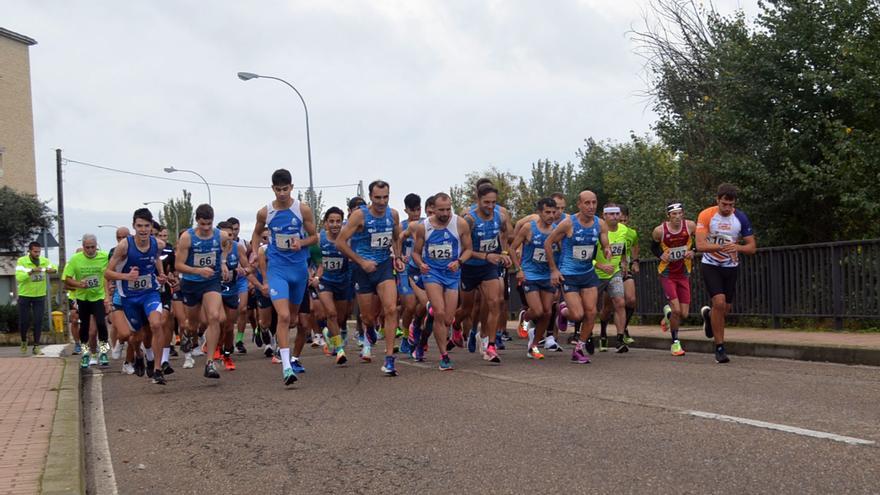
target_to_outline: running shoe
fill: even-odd
[[[680,341],[678,340],[674,340],[671,346],[671,354],[674,356],[681,356],[685,355],[685,352],[681,345]]]
[[[400,347],[400,351],[401,353],[409,355],[412,351],[412,346],[408,338],[405,338],[401,340]]]
[[[717,363],[721,364],[728,363],[730,360],[725,351],[723,350],[716,350],[715,354],[715,358],[716,362]]]
[[[443,371],[447,371],[455,369],[454,368],[454,366],[451,360],[448,355],[446,355],[441,358],[439,365],[439,369]]]
[[[222,356],[221,353],[220,346],[218,345],[215,349],[213,357],[213,360],[220,360]]]
[[[424,362],[424,358],[425,350],[423,346],[421,345],[416,345],[416,347],[414,351],[413,357],[416,362]]]
[[[554,335],[548,335],[544,340],[544,346],[545,350],[557,352],[563,351],[556,341]]]
[[[28,351],[28,346],[27,342],[22,342],[20,348],[21,354],[25,354],[26,355]]]
[[[290,385],[297,381],[296,375],[292,369],[286,368],[282,372],[283,381],[286,386]]]
[[[127,375],[131,375],[135,373],[135,372],[134,368],[132,364],[127,362],[124,362],[122,366],[122,373]]]
[[[225,369],[228,371],[234,371],[236,368],[235,364],[232,359],[230,355],[223,355],[222,360],[224,364]]]
[[[660,325],[662,332],[668,332],[670,324],[669,320],[671,313],[671,308],[668,304],[663,307],[663,317],[660,322]]]
[[[364,339],[363,335],[358,334],[358,347],[361,348],[363,347],[364,343]]]
[[[155,370],[152,377],[152,383],[154,384],[165,385],[166,383],[163,373],[161,370]]]
[[[82,347],[80,343],[78,342],[76,342],[73,349],[72,354],[73,355],[77,355],[81,353],[82,351]]]
[[[518,332],[518,336],[522,339],[528,338],[528,327],[531,322],[525,320],[525,310],[521,310],[519,313],[517,330]]]
[[[272,339],[272,335],[269,329],[265,328],[260,330],[261,336],[262,342],[263,340],[263,345],[271,345]]]
[[[145,372],[145,368],[144,359],[141,357],[136,357],[134,362],[134,366],[135,374],[139,377],[144,376]]]
[[[385,331],[383,327],[379,327],[376,333],[377,337],[377,340],[384,340],[385,336]],[[376,341],[372,342],[375,343],[375,342]]]
[[[193,348],[193,344],[192,340],[188,335],[184,335],[181,341],[180,346],[182,351],[186,354],[191,353]]]
[[[172,357],[178,357],[179,355],[178,351],[176,350],[174,346],[170,346],[169,349],[169,355]]]
[[[395,331],[395,337],[398,339],[402,339],[405,335],[403,329],[402,329],[399,327],[397,327]]]
[[[500,364],[500,358],[497,353],[495,345],[488,345],[483,355],[483,359],[492,363]]]
[[[532,346],[527,352],[527,357],[534,359],[540,360],[544,359],[545,356],[542,354],[537,346]]]
[[[453,340],[450,338],[448,341],[447,339],[446,348],[445,350],[448,352],[452,351],[456,346]]]
[[[451,340],[451,342],[457,347],[463,348],[465,345],[463,333],[460,329],[453,329]]]
[[[292,359],[291,360],[291,367],[296,374],[301,374],[306,372],[306,370],[302,365],[299,359],[294,358]]]
[[[469,332],[467,342],[467,348],[470,353],[475,353],[477,344],[477,334],[476,330],[472,328]]]
[[[35,355],[43,355],[43,353],[39,345],[34,345],[32,348],[32,354]]]
[[[575,347],[572,353],[571,360],[573,363],[580,364],[586,364],[590,363],[590,359],[588,355],[584,351],[584,344],[578,343]]]
[[[145,371],[148,378],[152,378],[154,371],[155,361],[153,360],[147,360],[146,362],[146,366]]]
[[[700,311],[703,321],[703,328],[706,338],[714,338],[714,333],[711,326],[711,318],[710,316],[711,312],[711,308],[708,306],[703,306]]]
[[[607,337],[600,337],[599,342],[599,351],[602,352],[606,352],[608,349],[608,341]]]
[[[208,361],[205,366],[204,373],[205,378],[217,379],[221,378],[215,367],[213,361]]]
[[[375,344],[378,339],[378,337],[375,329],[371,328],[369,328],[365,331],[365,335],[366,341],[371,346]]]
[[[625,342],[626,341],[618,341],[616,348],[616,353],[626,353],[630,350]]]
[[[501,332],[496,332],[495,341],[495,345],[497,350],[505,350],[506,348],[505,346],[503,337]]]
[[[262,331],[258,329],[257,329],[253,331],[252,341],[258,348],[262,348],[264,344],[262,336]]]
[[[347,358],[343,349],[339,349],[336,354],[335,359],[335,364],[339,366],[343,365],[347,362]]]
[[[595,347],[594,342],[592,336],[588,338],[584,344],[584,348],[589,355],[593,355],[595,351]]]
[[[166,361],[161,364],[161,369],[164,375],[169,375],[174,373],[175,371],[171,366],[168,361]]]
[[[360,358],[362,362],[369,363],[372,361],[371,346],[369,345],[365,345],[362,349],[360,354]]]
[[[501,333],[501,339],[506,342],[511,341],[513,340],[509,333],[507,329],[503,329]]]
[[[282,362],[279,356],[275,354],[273,354],[271,359],[271,363],[274,364],[281,364]]]
[[[395,358],[392,356],[385,356],[385,363],[381,369],[382,372],[387,376],[393,377],[398,375],[397,371],[395,368]]]
[[[194,360],[191,354],[192,353],[185,353],[184,358],[184,362],[182,366],[185,369],[192,369],[194,366]]]
[[[264,350],[264,356],[268,358],[273,356],[274,355],[274,351],[271,346],[272,345],[267,345],[265,349]]]
[[[98,364],[98,362],[97,358],[93,355],[90,356],[89,364],[90,366],[94,366]]]
[[[122,353],[123,349],[123,343],[119,341],[117,341],[115,345],[113,347],[111,351],[111,357],[113,360],[117,360],[121,358]]]
[[[81,368],[85,369],[89,367],[90,358],[88,350],[82,353],[81,362]],[[25,348],[25,353],[26,351],[26,346]]]
[[[636,341],[629,335],[627,330],[624,331],[623,341],[625,345],[632,345]]]
[[[206,347],[205,343],[200,345],[195,345],[192,350],[193,357],[197,357],[202,356],[206,354]]]
[[[240,354],[246,354],[247,350],[244,345],[243,341],[239,341],[235,343],[235,347],[236,351]]]

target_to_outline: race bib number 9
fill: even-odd
[[[452,258],[452,243],[444,243],[432,245],[427,248],[428,252],[428,256],[433,259],[440,260],[448,260]]]
[[[580,261],[588,261],[592,259],[595,247],[594,245],[576,245],[572,247],[572,259]]]
[[[211,252],[212,253],[193,253],[193,263],[195,267],[211,267],[215,266],[215,253]]]
[[[611,245],[611,253],[612,257],[622,256],[624,252],[625,247],[625,243],[615,243]]]
[[[497,250],[499,245],[497,236],[491,239],[480,240],[479,251],[486,253],[493,252]]]
[[[140,276],[133,281],[129,282],[129,290],[139,291],[148,289],[152,287],[152,275],[149,274]]]
[[[687,251],[687,246],[681,246],[677,247],[670,248],[667,252],[669,261],[679,261],[684,259]]]
[[[370,244],[371,248],[376,249],[383,249],[390,248],[392,240],[392,232],[382,232],[380,233],[375,233],[371,234],[370,240]]]
[[[326,271],[337,271],[342,269],[343,265],[343,258],[339,257],[324,257],[322,260],[322,265]]]
[[[100,286],[100,282],[98,277],[96,276],[89,276],[81,280],[85,283],[86,287],[84,288],[89,289],[97,288]]]
[[[279,234],[281,233],[275,235],[276,247],[280,250],[292,250],[296,240],[299,239],[299,236],[295,234]]]
[[[535,262],[542,263],[546,263],[547,261],[545,249],[541,248],[535,248],[533,253],[532,258]]]

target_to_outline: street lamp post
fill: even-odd
[[[165,167],[164,170],[167,173],[182,172],[186,172],[191,173],[199,177],[205,184],[207,188],[209,200],[208,203],[210,206],[212,203],[210,186],[206,179],[202,175],[197,172],[193,170],[183,169],[177,169],[172,166],[170,167]]]
[[[238,72],[237,75],[239,79],[246,81],[257,78],[272,79],[283,83],[289,87],[297,94],[303,105],[305,113],[305,119],[307,139],[308,166],[309,176],[309,201],[316,201],[315,196],[313,181],[312,160],[311,155],[310,140],[309,117],[307,106],[305,100],[301,94],[292,84],[285,80],[277,77],[272,76],[260,75],[248,72]],[[310,206],[316,207],[315,204]],[[316,213],[315,209],[312,211]]]
[[[168,203],[161,201],[149,201],[147,202],[143,202],[143,206],[147,206],[151,204],[161,204],[164,206],[168,206],[174,215],[175,231],[174,229],[175,234],[171,238],[176,238],[179,234],[179,229],[178,220],[179,222],[177,211],[172,203],[169,207]]]

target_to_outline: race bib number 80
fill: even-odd
[[[129,289],[136,291],[144,290],[148,289],[152,287],[152,275],[141,275],[133,281],[129,282]]]

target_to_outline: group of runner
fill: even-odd
[[[542,360],[546,351],[561,352],[560,335],[573,323],[571,362],[585,365],[595,351],[594,324],[599,316],[598,350],[608,351],[607,325],[613,322],[616,332],[615,352],[625,353],[633,341],[626,329],[635,307],[634,275],[639,269],[638,236],[627,224],[627,208],[611,202],[600,207],[593,191],[579,193],[575,213],[566,213],[565,195],[557,194],[538,200],[535,212],[515,222],[499,203],[498,191],[488,178],[477,181],[473,205],[456,214],[450,195],[440,192],[423,201],[414,193],[404,197],[406,219],[389,206],[390,184],[380,180],[368,184],[369,203],[358,197],[349,202],[347,213],[335,206],[324,212],[319,233],[311,207],[292,196],[291,172],[280,168],[271,175],[274,199],[257,212],[255,229],[249,241],[239,238],[240,222],[233,217],[214,226],[214,209],[206,203],[195,208],[195,225],[178,233],[176,247],[168,244],[168,233],[145,207],[134,212],[131,231],[123,226],[117,233],[118,244],[108,253],[99,252],[94,235],[83,235],[83,248],[66,265],[63,276],[79,314],[76,352],[82,350],[82,366],[109,364],[108,353],[118,358],[126,342],[123,373],[147,375],[159,385],[174,371],[169,362],[179,341],[186,369],[194,367],[194,357],[205,354],[204,377],[219,379],[218,367],[234,370],[233,352],[245,353],[245,326],[253,327],[253,342],[281,366],[283,383],[290,386],[304,370],[299,358],[309,339],[342,367],[346,362],[347,321],[355,309],[361,362],[372,362],[374,346],[384,337],[383,374],[395,377],[397,353],[422,362],[432,333],[437,345],[439,370],[455,369],[450,353],[457,347],[480,352],[485,361],[498,364],[507,338],[507,273],[516,272],[516,287],[524,304],[518,331],[521,338],[528,339],[527,358]],[[668,302],[661,327],[672,332],[671,354],[685,354],[678,336],[679,325],[687,317],[690,303],[689,275],[695,259],[702,253],[702,274],[713,305],[701,310],[707,336],[715,338],[717,363],[729,362],[724,347],[724,322],[734,298],[740,254],[753,254],[756,243],[747,217],[735,207],[737,191],[731,184],[719,186],[716,205],[701,212],[696,222],[686,219],[684,207],[679,201],[668,204],[665,219],[653,230],[651,250],[659,259],[658,275]],[[105,310],[110,310],[111,333],[105,323]],[[291,349],[291,328],[296,330]]]

